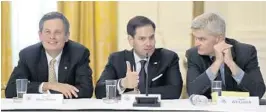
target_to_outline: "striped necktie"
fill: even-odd
[[[54,64],[55,66],[56,59],[52,59],[49,64],[49,77],[48,82],[57,82],[56,77],[55,69]]]

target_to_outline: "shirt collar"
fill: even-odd
[[[135,51],[133,51],[133,53],[135,61],[136,64],[140,62],[142,60],[146,60],[148,62],[150,58],[151,57],[148,57],[148,61],[146,58],[141,58],[137,55]]]
[[[56,58],[56,63],[59,63],[62,55],[62,51],[56,56],[55,60]],[[53,58],[49,55],[47,51],[45,51],[48,63],[48,65]]]

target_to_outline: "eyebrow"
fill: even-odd
[[[149,37],[154,37],[155,34],[153,34]]]
[[[201,39],[205,39],[205,37],[196,37],[194,38]]]
[[[147,38],[144,36],[138,36],[141,38]]]
[[[154,34],[152,34],[152,35],[148,37],[148,38],[153,37],[154,37]],[[138,36],[141,38],[146,38],[145,36]]]

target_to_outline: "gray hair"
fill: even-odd
[[[192,22],[191,29],[194,30],[205,30],[212,35],[216,36],[220,35],[225,36],[226,29],[226,25],[224,19],[222,18],[218,15],[214,13],[205,13],[201,15],[196,17]]]
[[[65,35],[68,35],[69,34],[69,30],[70,26],[68,19],[61,13],[59,12],[50,12],[46,14],[45,14],[41,19],[39,23],[39,32],[42,32],[43,28],[43,25],[45,21],[53,19],[61,19],[64,25]]]

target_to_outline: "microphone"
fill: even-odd
[[[145,85],[145,93],[147,97],[148,95],[148,81],[149,77],[148,79],[148,73],[146,71],[146,73],[145,82],[146,80]],[[148,61],[148,53],[146,53],[146,61]]]
[[[160,95],[158,96],[154,95],[150,96],[152,95],[149,96],[148,89],[149,89],[148,86],[148,81],[149,83],[148,78],[149,80],[148,75],[148,73],[146,73],[145,82],[146,80],[145,85],[145,93],[144,97],[143,94],[139,96],[136,96],[135,98],[135,102],[133,103],[133,107],[159,107],[161,106],[161,102],[159,101],[160,97]],[[147,52],[146,55],[146,59],[148,62],[149,57]]]

